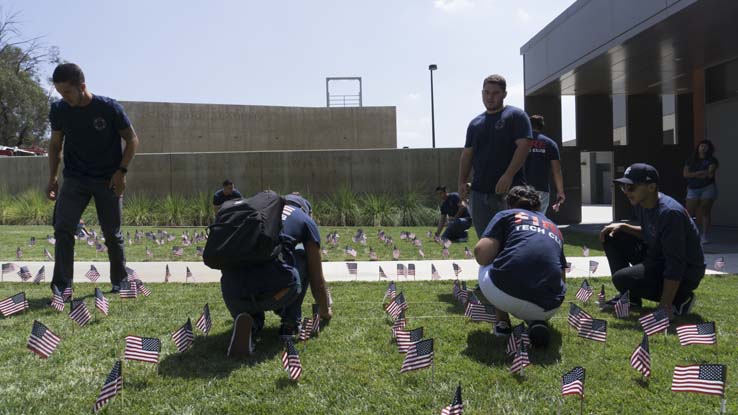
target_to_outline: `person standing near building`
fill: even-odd
[[[92,94],[87,88],[83,71],[77,64],[65,63],[55,67],[52,78],[55,88],[62,98],[51,105],[49,117],[52,131],[48,154],[49,158],[50,175],[47,190],[47,197],[55,202],[53,221],[55,240],[55,264],[51,285],[62,291],[73,284],[74,236],[81,217],[91,198],[94,198],[98,217],[108,251],[112,292],[118,292],[120,281],[126,277],[125,264],[124,240],[121,232],[122,210],[122,196],[126,188],[126,174],[138,146],[139,140],[122,106],[113,99]],[[58,182],[58,172],[63,150],[64,164],[63,185],[60,190]]]
[[[691,157],[687,161],[684,166],[683,175],[687,180],[687,188],[686,207],[692,217],[697,219],[697,222],[702,225],[701,243],[709,243],[708,235],[708,231],[711,224],[711,211],[714,203],[717,197],[717,187],[715,181],[715,174],[719,165],[718,161],[714,156],[714,144],[709,140],[702,140],[695,149]]]
[[[229,200],[241,198],[243,197],[241,193],[234,187],[234,184],[231,180],[227,179],[222,182],[222,188],[215,192],[213,198],[213,205],[216,215],[224,202]]]
[[[522,185],[525,181],[525,173],[522,168],[528,155],[531,144],[532,134],[529,118],[524,111],[516,107],[503,105],[507,95],[505,78],[500,75],[490,75],[483,81],[482,98],[486,111],[473,119],[468,126],[465,145],[460,160],[458,183],[459,194],[465,197],[467,179],[473,167],[474,171],[471,188],[471,209],[473,216],[473,222],[477,235],[481,238],[488,223],[497,212],[505,208],[504,197],[511,186]]]
[[[564,193],[563,180],[559,149],[555,141],[543,134],[545,127],[544,117],[540,115],[534,115],[530,117],[533,134],[533,140],[531,144],[531,148],[525,164],[525,169],[526,179],[529,185],[534,187],[539,193],[541,205],[541,212],[545,215],[549,205],[550,197],[550,178],[553,176],[556,192],[556,200],[552,206],[553,211],[557,211],[566,198]]]

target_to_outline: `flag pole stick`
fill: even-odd
[[[583,395],[581,396],[580,405],[580,415],[583,415],[583,411],[584,399]]]
[[[557,399],[558,403],[558,406],[557,415],[561,415],[562,406],[563,404],[563,400],[561,399]]]
[[[725,414],[726,404],[726,399],[723,397],[721,400],[721,404],[720,415]]]

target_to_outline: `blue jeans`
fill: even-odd
[[[80,219],[91,198],[94,198],[98,218],[108,251],[111,284],[117,285],[126,277],[125,264],[124,239],[121,231],[122,211],[122,198],[118,197],[109,186],[109,181],[96,179],[65,177],[54,208],[53,221],[55,240],[55,265],[51,284],[62,290],[72,285],[73,277],[74,251],[74,236],[77,231]]]
[[[471,218],[460,218],[448,222],[446,229],[442,235],[442,239],[447,239],[453,241],[463,238],[467,238],[468,234],[467,230],[471,227],[472,223]]]
[[[550,192],[545,192],[539,191],[537,192],[540,198],[541,204],[540,208],[540,212],[544,214],[545,215],[550,203]]]
[[[472,220],[479,239],[481,239],[485,229],[496,213],[507,208],[504,199],[504,194],[486,193],[472,191],[471,197],[472,213]]]

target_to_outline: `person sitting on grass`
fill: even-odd
[[[318,306],[321,321],[329,321],[332,317],[329,294],[324,280],[320,248],[320,236],[318,228],[311,216],[311,207],[309,202],[301,197],[293,194],[285,197],[285,203],[282,213],[282,230],[281,235],[285,241],[283,252],[284,262],[293,266],[285,266],[280,260],[261,265],[247,265],[222,270],[221,287],[224,302],[234,319],[233,331],[227,355],[236,358],[252,354],[254,350],[254,337],[265,325],[265,311],[273,310],[282,318],[279,333],[280,339],[287,341],[299,335],[302,305],[308,285]]]
[[[488,224],[474,250],[476,260],[481,265],[479,273],[479,288],[486,299],[496,307],[497,321],[493,331],[498,337],[511,334],[510,314],[528,323],[531,344],[535,347],[546,347],[550,337],[547,321],[554,315],[562,303],[566,294],[565,276],[566,260],[563,249],[563,238],[559,228],[540,211],[540,197],[534,188],[529,186],[515,186],[506,194],[506,202],[510,208],[497,213]]]

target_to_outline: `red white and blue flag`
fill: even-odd
[[[617,318],[627,318],[630,310],[630,306],[629,291],[622,294],[615,304],[614,306],[615,312]]]
[[[651,313],[641,317],[638,321],[642,326],[646,334],[650,336],[650,335],[667,330],[670,324],[668,317],[663,309],[661,307],[655,311]]]
[[[578,331],[581,326],[581,322],[584,320],[591,320],[593,317],[586,312],[575,304],[571,302],[570,307],[567,319],[569,324]]]
[[[699,364],[701,365],[676,366],[674,370],[671,390],[674,392],[690,392],[711,395],[724,396],[725,383],[726,379],[726,366],[719,364]]]
[[[122,375],[122,365],[120,360],[117,360],[104,383],[100,393],[93,407],[93,412],[96,413],[105,406],[107,402],[118,394],[122,389],[123,384]]]
[[[33,283],[36,284],[40,284],[40,282],[45,280],[45,266],[42,266],[37,273],[33,280]]]
[[[413,279],[415,279],[416,273],[415,264],[411,263],[407,265],[407,275],[413,277]]]
[[[423,337],[424,328],[420,327],[412,330],[397,330],[395,336],[398,348],[398,353],[407,353],[411,344],[421,340]]]
[[[699,344],[706,344],[708,345],[717,343],[715,323],[713,322],[708,322],[702,323],[678,326],[676,330],[681,346]]]
[[[50,306],[60,312],[64,310],[65,305],[64,304],[64,300],[61,293],[57,287],[52,284],[52,298]]]
[[[99,279],[100,275],[98,271],[94,265],[91,265],[90,270],[89,270],[85,273],[85,277],[89,279],[91,282],[95,282]]]
[[[438,271],[434,265],[435,264],[431,264],[431,271],[432,269],[431,278],[433,280],[440,280],[441,278],[441,277]]]
[[[583,399],[584,395],[585,369],[581,367],[575,367],[569,372],[562,376],[562,396],[571,395],[573,394],[581,396]]]
[[[440,415],[463,415],[463,405],[461,387],[460,385],[456,388],[456,392],[452,401],[451,404],[443,408]]]
[[[95,288],[95,307],[103,313],[103,314],[107,316],[109,312],[109,302],[105,296],[100,288]]]
[[[193,329],[192,327],[191,320],[188,318],[187,322],[184,325],[174,332],[173,332],[171,336],[174,343],[180,353],[189,350],[192,346],[194,339]]]
[[[38,321],[34,320],[32,330],[27,345],[29,349],[44,359],[48,358],[56,349],[61,340],[61,338],[43,324]]]
[[[511,373],[516,374],[516,373],[522,375],[524,368],[530,365],[529,354],[528,356],[527,348],[523,343],[517,350],[510,369]]]
[[[630,358],[630,365],[644,376],[648,378],[651,375],[650,364],[649,337],[644,333],[641,343],[635,349]]]
[[[405,300],[403,293],[401,292],[387,305],[386,311],[394,320],[398,318],[402,311],[407,310],[408,305]]]
[[[433,364],[434,353],[433,348],[434,339],[425,339],[411,344],[407,351],[400,373],[403,373],[429,367]]]
[[[69,317],[74,321],[80,326],[86,325],[92,318],[89,310],[83,300],[73,300],[70,305],[70,312]]]
[[[159,355],[161,348],[161,341],[157,338],[152,338],[129,335],[125,338],[126,342],[125,352],[124,354],[126,360],[135,360],[152,363],[158,363]]]
[[[206,336],[212,327],[212,322],[208,303],[206,303],[204,307],[203,311],[196,323],[196,325]]]
[[[407,272],[405,267],[404,264],[397,264],[397,268],[396,275],[399,280],[399,277],[405,277],[407,276]]]
[[[15,314],[19,313],[29,308],[29,305],[24,292],[19,293],[0,301],[0,313],[5,317]]]
[[[295,381],[299,380],[303,371],[299,355],[293,343],[288,341],[286,345],[286,349],[282,355],[282,363],[284,368],[287,372],[290,379]]]
[[[576,294],[576,298],[582,301],[583,302],[587,302],[593,293],[593,291],[587,279],[584,279],[581,285]]]
[[[581,324],[578,332],[578,336],[588,339],[602,342],[606,342],[607,338],[607,321],[600,319],[586,319],[581,321]]]

